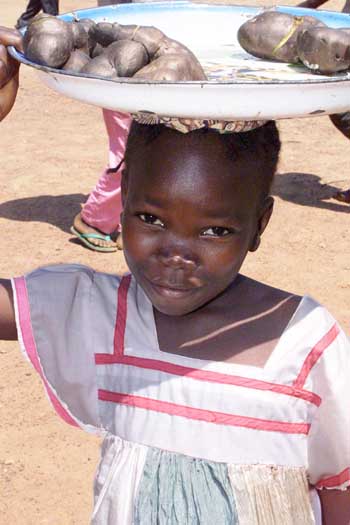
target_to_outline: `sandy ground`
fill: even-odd
[[[23,67],[18,102],[10,117],[1,125],[0,216],[1,245],[0,272],[3,277],[18,275],[45,263],[64,262],[82,262],[103,271],[117,272],[125,268],[122,254],[99,254],[89,251],[76,243],[69,232],[72,218],[93,186],[107,158],[107,143],[99,109],[61,98],[40,84],[32,70]],[[349,333],[350,304],[349,207],[330,199],[335,188],[350,188],[350,144],[331,124],[327,117],[312,119],[285,121],[280,124],[283,147],[274,193],[276,200],[275,214],[259,251],[247,260],[244,270],[250,275],[274,285],[311,295],[327,305]],[[67,426],[57,418],[47,402],[40,382],[31,368],[23,359],[15,343],[0,343],[0,523],[13,525],[82,525],[88,523],[92,499],[92,479],[98,456],[98,439]],[[0,24],[12,25],[25,6],[26,1],[0,0]],[[61,4],[61,11],[94,6],[94,0],[63,0]],[[335,1],[328,4],[328,8],[341,9],[342,3]]]

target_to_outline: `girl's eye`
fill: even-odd
[[[164,223],[157,217],[153,215],[145,213],[146,214],[140,214],[138,215],[141,220],[147,224],[149,224],[164,227]]]
[[[223,237],[232,234],[232,230],[229,229],[224,227],[214,226],[213,226],[204,231],[203,231],[202,235],[204,236],[213,237]]]

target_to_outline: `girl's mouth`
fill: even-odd
[[[199,288],[188,285],[177,285],[169,284],[165,282],[156,282],[148,280],[149,283],[153,290],[159,295],[165,298],[182,298],[187,296],[196,291]]]

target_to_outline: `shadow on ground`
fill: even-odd
[[[345,203],[338,202],[332,198],[341,189],[345,189],[335,185],[322,183],[320,177],[307,173],[284,173],[276,175],[272,191],[272,194],[279,197],[284,200],[303,206],[315,207],[336,212],[350,213],[350,205]]]
[[[65,232],[69,232],[74,217],[80,210],[82,205],[87,199],[88,195],[80,194],[61,195],[57,196],[43,195],[35,197],[25,198],[4,202],[0,204],[0,217],[15,221],[25,222],[29,221],[34,222],[45,222],[59,228]]]

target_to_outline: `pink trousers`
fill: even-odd
[[[121,195],[121,176],[123,165],[120,166],[118,170],[112,172],[120,163],[124,157],[128,134],[132,118],[127,114],[103,109],[103,114],[109,140],[109,159],[108,166],[103,172],[97,184],[91,193],[81,212],[82,219],[89,225],[97,229],[106,234],[109,234],[120,229],[120,215],[122,210]]]

